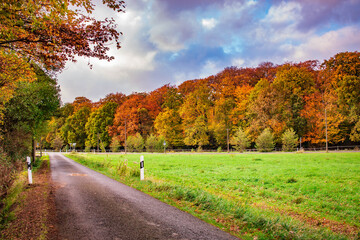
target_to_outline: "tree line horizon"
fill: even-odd
[[[130,138],[140,135],[144,142],[150,136],[165,140],[169,148],[195,147],[216,148],[220,147],[225,148],[229,140],[240,131],[244,133],[249,142],[254,144],[256,140],[265,129],[270,130],[275,144],[281,145],[283,133],[293,130],[296,137],[301,137],[304,146],[322,146],[326,143],[325,120],[329,144],[359,143],[360,137],[360,52],[340,52],[322,63],[313,60],[296,63],[287,63],[276,65],[270,62],[265,62],[256,67],[241,68],[237,67],[229,67],[217,74],[201,79],[188,80],[177,86],[167,84],[150,92],[137,92],[127,95],[118,92],[108,94],[97,102],[93,102],[85,97],[77,97],[72,103],[68,103],[61,107],[57,115],[49,123],[50,131],[45,140],[45,144],[57,148],[74,142],[78,148],[96,148],[100,143],[103,148],[108,148],[111,144],[124,146],[125,140],[134,141]]]

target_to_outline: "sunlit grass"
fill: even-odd
[[[149,154],[145,154],[145,177],[147,181],[142,182],[138,180],[138,164],[140,155],[133,154],[125,155],[100,154],[76,155],[70,156],[84,164],[96,169],[163,200],[186,210],[208,221],[244,238],[254,236],[268,238],[303,239],[310,238],[328,238],[340,239],[344,237],[355,238],[360,227],[360,153],[316,153],[297,154],[290,154]]]

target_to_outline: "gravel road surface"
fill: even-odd
[[[159,201],[152,197],[109,178],[101,174],[89,169],[58,153],[49,153],[52,173],[52,178],[56,185],[56,191],[55,193],[58,223],[58,228],[60,239],[97,239],[101,240],[110,239],[125,239],[134,240],[139,239],[143,240],[148,239],[209,239],[213,240],[230,239],[239,239],[186,213]]]

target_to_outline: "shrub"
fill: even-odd
[[[13,175],[14,167],[11,160],[10,159],[6,153],[0,148],[0,200],[2,196],[5,195],[8,188],[11,184],[13,180]],[[1,200],[0,202],[0,210],[1,208]]]
[[[282,147],[283,151],[294,151],[298,143],[298,137],[295,132],[292,128],[290,128],[283,133],[282,138]]]
[[[243,152],[244,150],[250,146],[250,142],[247,137],[245,133],[240,126],[237,131],[236,131],[234,135],[231,139],[230,142],[234,147],[237,151]]]
[[[257,150],[261,152],[268,152],[273,151],[275,145],[274,140],[273,134],[269,128],[266,128],[255,141]]]
[[[133,151],[135,150],[140,152],[141,151],[144,149],[144,140],[140,133],[138,133],[134,136],[129,136],[127,139],[127,145],[128,151]]]
[[[147,138],[145,145],[146,148],[148,152],[162,152],[164,149],[164,145],[165,139],[164,137],[160,135],[161,136],[156,136],[152,134]]]
[[[91,150],[91,145],[90,141],[87,140],[85,143],[85,152],[90,152]]]
[[[120,161],[117,167],[117,173],[121,176],[125,176],[127,174],[128,168],[127,163],[128,165],[128,161],[125,159],[124,161]]]
[[[56,135],[56,137],[52,140],[51,145],[55,150],[56,151],[60,151],[60,150],[64,144],[64,143],[61,137]]]
[[[158,139],[155,135],[151,134],[149,135],[145,143],[146,150],[149,152],[154,152],[156,150],[158,143]]]
[[[157,142],[156,147],[156,151],[160,152],[164,151],[164,145],[163,145],[165,141],[165,138],[164,137],[160,135],[157,139],[158,139]],[[167,145],[166,145],[165,148],[169,146]]]
[[[103,153],[107,151],[106,150],[105,146],[103,142],[100,143],[100,148]]]
[[[114,152],[118,152],[120,147],[120,142],[115,136],[112,140],[111,144],[110,145],[111,151]]]

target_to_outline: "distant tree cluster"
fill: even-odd
[[[49,144],[60,137],[64,144],[76,142],[78,147],[90,146],[95,148],[99,140],[105,147],[125,145],[125,137],[129,150],[141,150],[146,147],[149,151],[160,150],[160,140],[157,146],[156,139],[164,139],[169,148],[226,148],[228,137],[232,146],[240,152],[250,147],[256,147],[260,151],[271,151],[276,146],[282,146],[284,151],[290,151],[298,147],[298,138],[301,137],[303,143],[309,146],[319,146],[325,143],[325,111],[327,119],[328,139],[331,144],[338,144],[360,141],[360,52],[346,52],[338,54],[322,63],[310,61],[277,65],[267,62],[253,68],[244,68],[230,67],[215,75],[207,78],[187,81],[176,87],[167,85],[148,93],[134,93],[127,96],[121,93],[113,93],[94,103],[84,97],[77,97],[73,103],[65,104],[61,109],[61,115],[51,120],[52,132],[46,137]]]

